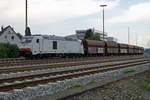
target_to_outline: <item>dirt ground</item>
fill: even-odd
[[[134,76],[123,79],[116,82],[111,83],[101,87],[94,89],[90,91],[88,91],[84,93],[67,99],[68,100],[150,100],[150,70],[148,71],[140,74],[134,75]]]

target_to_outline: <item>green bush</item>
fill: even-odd
[[[7,58],[8,56],[7,51],[8,53],[8,49],[6,44],[0,44],[0,58]]]
[[[18,51],[19,49],[17,45],[13,44],[4,43],[0,43],[0,58],[15,58],[19,56],[19,52]]]
[[[7,57],[11,58],[15,58],[19,56],[18,50],[19,50],[18,46],[16,45],[9,45],[9,50],[8,48],[9,52],[8,51],[9,56]]]

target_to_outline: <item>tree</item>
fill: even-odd
[[[99,40],[100,42],[100,36],[97,34],[94,35],[94,40]]]
[[[90,29],[86,31],[85,35],[85,39],[91,38],[93,35],[93,33],[91,29]]]
[[[92,30],[90,29],[86,31],[85,38],[83,39],[92,40],[100,40],[100,36],[98,34],[94,34]]]

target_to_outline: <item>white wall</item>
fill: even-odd
[[[0,35],[0,43],[7,43],[20,45],[21,40],[20,39],[10,27],[6,29],[3,34]],[[14,39],[11,38],[14,37]]]

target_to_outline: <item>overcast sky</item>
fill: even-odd
[[[75,30],[79,29],[83,29],[92,28],[94,27],[99,30],[102,30],[102,8],[98,5],[103,4],[107,4],[107,7],[105,9],[105,30],[108,34],[108,36],[112,36],[117,38],[119,42],[124,43],[128,43],[128,27],[130,27],[130,43],[132,44],[136,44],[136,36],[138,41],[137,40],[138,45],[146,47],[148,47],[148,41],[150,41],[150,0],[28,0],[29,20],[29,25],[31,29],[32,34],[47,34],[63,36],[68,35],[75,34]],[[20,32],[23,36],[24,35],[25,19],[25,0],[0,0],[0,25],[4,25],[5,26],[10,25],[14,28],[16,32]]]

